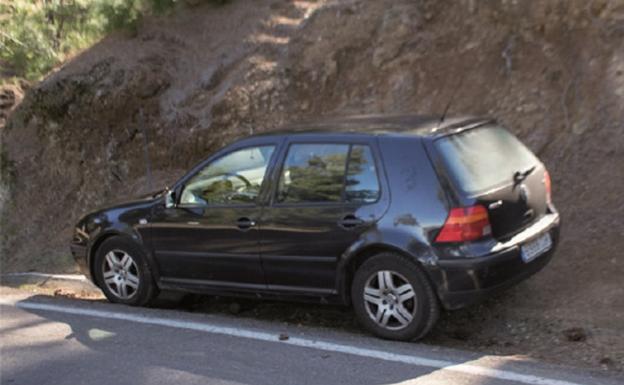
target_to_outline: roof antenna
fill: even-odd
[[[146,168],[148,187],[148,192],[152,192],[152,178],[151,165],[148,148],[148,144],[149,142],[145,125],[144,118],[143,110],[142,107],[139,111],[139,125],[141,130],[143,134],[144,142],[144,153]]]
[[[447,114],[454,100],[456,95],[461,88],[466,77],[467,76],[462,76],[457,86],[454,90],[447,104],[446,105],[441,117],[434,131],[437,131],[440,127],[440,126],[444,121]]]

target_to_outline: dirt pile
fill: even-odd
[[[514,306],[577,320],[582,324],[624,326],[624,256],[624,200],[619,196],[624,184],[624,4],[616,0],[527,2],[515,1],[371,1],[327,2],[266,0],[254,2],[233,1],[223,6],[201,5],[180,10],[170,17],[147,20],[135,36],[117,35],[105,39],[32,88],[2,130],[2,188],[11,190],[2,207],[2,269],[72,270],[66,244],[76,218],[92,207],[147,190],[143,142],[147,141],[157,186],[173,180],[184,169],[224,143],[252,132],[271,130],[282,123],[308,117],[354,113],[440,113],[455,93],[450,112],[493,115],[511,128],[545,161],[552,174],[555,202],[562,211],[564,228],[561,250],[549,268],[511,293]]]

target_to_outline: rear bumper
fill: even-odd
[[[429,268],[430,276],[437,287],[438,295],[443,306],[450,310],[465,307],[480,301],[499,291],[509,288],[536,273],[549,263],[553,256],[559,241],[559,231],[560,225],[558,213],[553,215],[546,223],[539,223],[508,242],[496,245],[493,252],[483,257],[439,260],[436,266]],[[520,252],[520,246],[525,242],[539,236],[546,232],[550,232],[553,243],[551,248],[528,263],[523,262]]]

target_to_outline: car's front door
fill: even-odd
[[[367,143],[357,144],[345,140],[328,143],[292,141],[281,156],[281,167],[276,168],[276,184],[270,205],[263,213],[261,219],[261,257],[269,288],[276,290],[324,294],[334,293],[336,289],[336,268],[340,257],[359,237],[361,233],[372,226],[380,213],[379,206],[380,188],[376,164],[371,147]]]
[[[184,182],[183,186],[177,188],[178,194],[174,207],[161,209],[152,220],[152,244],[162,283],[177,286],[193,285],[256,289],[265,287],[265,279],[259,256],[259,241],[257,225],[261,210],[257,200],[265,184],[265,177],[278,143],[268,142],[250,146],[236,148],[210,161]]]

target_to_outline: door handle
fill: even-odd
[[[342,228],[349,229],[354,228],[362,225],[366,222],[365,221],[355,216],[355,215],[350,214],[348,215],[347,215],[338,222],[339,226],[344,227]]]
[[[236,223],[238,228],[242,230],[247,230],[256,225],[256,222],[246,217],[243,217],[238,219]]]

